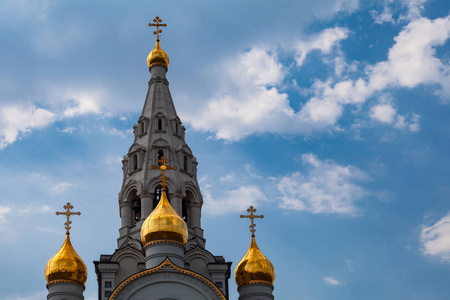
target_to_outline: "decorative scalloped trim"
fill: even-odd
[[[166,266],[168,266],[177,271],[183,274],[189,275],[198,279],[202,281],[212,288],[216,293],[222,300],[226,300],[226,299],[222,292],[218,289],[216,285],[206,278],[201,275],[191,271],[180,268],[175,265],[171,262],[169,258],[166,258],[163,263],[158,266],[154,268],[143,271],[132,276],[122,282],[113,292],[109,298],[109,300],[114,300],[118,293],[127,285],[131,282],[138,278],[142,277],[148,274],[154,273],[160,270]]]
[[[180,242],[171,240],[157,240],[149,242],[144,245],[144,249],[145,249],[150,246],[155,244],[164,243],[174,244],[178,245],[182,247],[184,247],[184,244]]]
[[[247,285],[260,284],[267,285],[273,288],[273,284],[267,281],[263,281],[253,280],[248,283],[244,284],[238,287],[241,287]]]
[[[85,285],[80,282],[72,280],[55,280],[48,282],[48,284],[46,285],[47,289],[50,285],[60,283],[67,283],[76,284],[82,286],[84,289]]]

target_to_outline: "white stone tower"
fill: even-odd
[[[118,247],[112,255],[100,255],[100,260],[94,262],[99,286],[99,300],[106,300],[120,283],[136,274],[156,267],[154,256],[149,258],[149,248],[141,241],[141,229],[145,220],[157,206],[163,194],[160,181],[161,175],[160,171],[149,167],[161,165],[161,157],[167,158],[170,166],[177,167],[166,172],[166,194],[171,206],[186,224],[188,232],[187,242],[181,247],[183,254],[183,261],[170,261],[176,266],[200,275],[213,283],[228,300],[228,281],[231,263],[225,261],[222,256],[215,256],[205,249],[205,241],[201,224],[201,209],[203,200],[197,179],[197,161],[185,140],[185,128],[177,114],[169,89],[169,83],[166,77],[170,58],[160,46],[159,35],[162,31],[159,27],[166,27],[157,16],[149,26],[156,26],[155,34],[157,38],[156,45],[148,56],[147,61],[151,76],[142,113],[134,127],[134,140],[123,160],[123,181],[119,196],[121,226],[119,230]],[[173,258],[172,247],[152,247],[153,254],[160,257],[158,262],[163,262],[166,257]]]

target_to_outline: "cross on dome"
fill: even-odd
[[[160,180],[161,184],[162,190],[165,191],[166,183],[166,181],[164,181],[168,178],[165,176],[165,171],[168,170],[177,170],[177,168],[176,166],[172,167],[166,165],[167,162],[168,164],[168,159],[166,159],[163,155],[158,161],[158,164],[159,162],[160,166],[150,166],[151,171],[152,170],[157,169],[161,170],[162,174],[162,176]]]
[[[160,35],[161,32],[162,34],[162,29],[159,28],[161,27],[165,27],[168,25],[165,23],[161,23],[162,21],[163,20],[158,17],[160,16],[156,16],[155,20],[154,18],[153,20],[154,24],[150,23],[147,25],[151,27],[154,26],[156,27],[156,30],[152,33],[156,35],[157,41],[159,41]]]
[[[251,225],[249,226],[250,230],[251,233],[252,231],[252,237],[256,236],[254,234],[256,230],[255,228],[256,224],[254,224],[254,220],[255,218],[259,218],[263,219],[265,217],[262,215],[258,215],[254,214],[257,210],[252,206],[251,206],[247,209],[247,213],[248,211],[249,215],[240,215],[240,218],[249,218],[251,222]]]
[[[72,215],[81,215],[81,212],[74,212],[72,211],[74,207],[68,202],[63,208],[66,210],[63,212],[56,212],[56,215],[65,215],[67,219],[66,223],[64,223],[65,225],[66,230],[66,234],[70,234],[70,232],[69,232],[71,228],[70,224],[73,222],[69,220]]]

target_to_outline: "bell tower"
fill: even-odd
[[[201,224],[201,211],[203,200],[197,178],[197,160],[185,140],[185,129],[176,111],[169,89],[169,83],[166,77],[170,58],[160,45],[160,36],[163,27],[168,26],[157,16],[149,26],[155,27],[156,45],[146,58],[151,76],[148,86],[148,90],[141,115],[133,127],[134,139],[131,146],[122,161],[123,180],[118,199],[121,224],[115,252],[111,255],[101,255],[100,260],[94,262],[99,285],[99,300],[106,300],[117,285],[124,280],[146,268],[144,246],[141,240],[141,230],[143,223],[156,207],[163,196],[163,190],[160,180],[160,169],[162,158],[167,158],[173,168],[168,168],[165,173],[165,195],[173,208],[186,224],[188,231],[188,239],[184,247],[185,269],[201,274],[213,282],[228,299],[228,279],[230,275],[230,264],[221,256],[215,256],[205,249],[205,241]]]

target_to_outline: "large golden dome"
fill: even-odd
[[[261,252],[256,243],[254,235],[252,238],[251,244],[247,252],[238,264],[235,270],[235,280],[238,286],[239,287],[247,284],[256,283],[264,283],[273,284],[275,279],[275,270],[272,264],[268,258]]]
[[[163,190],[161,198],[157,206],[144,222],[141,228],[141,239],[144,245],[150,242],[160,240],[168,240],[178,242],[184,245],[186,244],[188,236],[188,231],[186,223],[184,221],[172,207],[167,198],[165,190]]]
[[[66,234],[66,238],[62,246],[59,250],[49,261],[46,266],[45,271],[45,276],[47,283],[59,280],[65,280],[74,281],[80,284],[84,285],[86,282],[88,273],[87,268],[84,262],[81,258],[77,253],[71,244],[69,234]]]
[[[150,69],[152,66],[159,65],[167,67],[168,67],[169,63],[169,57],[165,51],[161,48],[159,40],[158,39],[154,48],[149,54],[147,58],[147,63]]]

